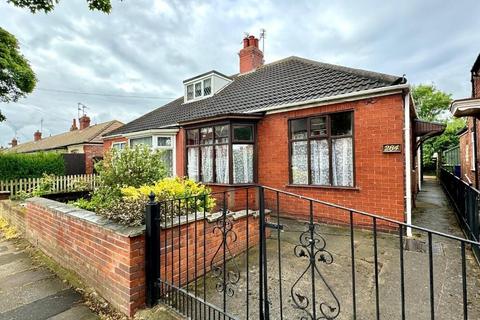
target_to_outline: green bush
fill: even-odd
[[[42,177],[44,174],[65,175],[65,169],[63,157],[61,154],[52,152],[41,152],[37,153],[27,154],[5,153],[0,153],[0,180],[10,180],[24,178],[35,178]]]
[[[105,155],[105,158],[95,166],[98,176],[98,186],[92,194],[91,200],[81,200],[74,203],[78,207],[98,213],[103,213],[114,209],[118,211],[124,206],[124,211],[133,210],[140,207],[138,203],[130,205],[123,202],[121,189],[127,187],[139,187],[143,185],[150,185],[166,177],[167,171],[163,162],[161,151],[153,151],[147,146],[140,145],[134,148],[126,148],[122,150],[113,149]],[[138,224],[138,218],[132,218],[134,220],[124,219],[124,223],[129,224]],[[110,214],[102,214],[108,217]]]

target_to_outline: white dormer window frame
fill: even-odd
[[[184,103],[186,103],[199,100],[213,96],[214,94],[222,89],[233,80],[220,75],[216,72],[211,72],[206,75],[189,80],[184,83]]]

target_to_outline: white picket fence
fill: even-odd
[[[51,191],[53,193],[59,193],[76,191],[91,190],[95,188],[98,179],[96,175],[90,174],[82,174],[80,175],[55,176],[53,180],[53,185]],[[11,195],[15,195],[19,192],[23,191],[26,192],[30,192],[38,186],[41,182],[43,178],[26,178],[24,179],[20,179],[5,181],[0,181],[0,191],[8,191]]]

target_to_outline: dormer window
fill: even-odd
[[[230,78],[215,71],[210,72],[184,81],[185,89],[185,93],[184,102],[188,102],[210,97],[211,96],[222,89],[232,81]]]

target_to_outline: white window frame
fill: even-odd
[[[153,139],[152,144],[152,149],[155,150],[173,150],[172,157],[172,162],[173,166],[172,170],[173,174],[173,177],[177,176],[176,171],[176,135],[169,135],[166,134],[162,135],[153,135],[152,138]],[[158,139],[159,137],[164,138],[170,138],[172,143],[171,146],[158,146]]]
[[[127,144],[128,143],[124,141],[122,142],[113,142],[111,146],[111,148],[116,148],[116,146],[123,145],[124,145],[124,146],[123,150],[126,146]],[[116,149],[122,150],[122,148],[118,148]]]
[[[152,141],[151,142],[151,147],[152,151],[155,150],[173,150],[172,161],[173,166],[172,170],[173,174],[173,178],[177,176],[176,165],[176,133],[172,134],[148,134],[141,136],[132,136],[132,137],[128,139],[128,143],[129,147],[130,145],[131,140],[143,138],[151,137]],[[170,138],[172,142],[172,146],[158,146],[158,138],[161,137]]]
[[[210,74],[209,76],[203,77],[194,81],[187,83],[185,83],[185,96],[184,101],[186,102],[190,102],[198,100],[212,96],[213,94],[214,79]],[[204,81],[206,80],[209,79],[210,81],[210,85],[211,91],[210,89],[210,94],[206,95],[204,93]],[[187,94],[187,89],[191,84],[193,87],[193,97],[190,99],[188,99]],[[195,88],[197,84],[200,84],[200,88],[201,88],[199,96],[196,96],[196,90]]]

